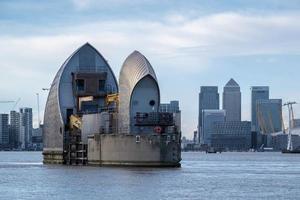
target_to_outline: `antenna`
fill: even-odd
[[[18,98],[14,105],[13,106],[11,110],[14,110],[17,105],[21,99],[22,98]]]

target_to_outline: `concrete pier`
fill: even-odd
[[[131,166],[176,167],[180,167],[181,156],[180,143],[177,141],[179,140],[178,135],[160,135],[156,134],[150,135],[146,134],[142,135],[118,134],[97,134],[88,137],[88,165],[107,166]]]

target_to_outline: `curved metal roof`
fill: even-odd
[[[126,83],[129,87],[133,89],[133,88],[139,80],[147,75],[151,75],[157,82],[157,79],[154,71],[151,65],[144,55],[137,51],[135,51],[129,55],[124,62],[122,68],[120,72],[119,81],[120,85]]]
[[[129,125],[130,121],[129,116],[130,101],[132,93],[137,83],[146,76],[150,76],[157,82],[156,75],[151,65],[145,56],[138,52],[139,51],[135,51],[129,55],[124,62],[121,69],[119,77],[119,96],[120,100],[119,111],[119,132],[129,132]]]
[[[64,123],[66,120],[66,114],[63,108],[73,108],[75,104],[74,102],[72,90],[71,73],[74,72],[80,68],[86,66],[82,66],[79,62],[79,55],[82,51],[83,53],[88,54],[92,52],[102,64],[95,64],[95,70],[101,67],[103,67],[108,70],[111,80],[114,84],[116,92],[118,92],[118,88],[117,81],[113,72],[109,65],[102,55],[91,45],[88,42],[80,47],[70,55],[62,65],[56,75],[51,85],[45,109],[44,120],[44,150],[50,149],[55,150],[62,150],[63,142]]]

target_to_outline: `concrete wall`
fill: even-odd
[[[150,135],[148,134],[137,136],[141,138],[138,143],[137,140],[136,135],[110,134],[103,134],[101,135],[97,134],[93,137],[89,137],[88,142],[88,163],[91,165],[117,165],[140,166],[180,166],[181,154],[179,139],[179,134],[174,137],[165,135],[164,136],[154,135]]]
[[[82,119],[82,123],[81,138],[83,143],[86,144],[87,144],[88,140],[88,135],[91,135],[95,133],[99,132],[101,124],[101,120],[100,113],[95,113],[97,114],[89,114],[83,115]]]

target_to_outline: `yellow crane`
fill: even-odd
[[[106,96],[106,105],[108,105],[114,102],[117,104],[118,107],[119,101],[119,94],[117,93],[113,93],[115,94],[110,94]]]
[[[80,117],[75,115],[71,115],[70,118],[70,128],[73,129],[74,129],[75,126],[76,128],[81,130],[82,126],[82,121]]]

